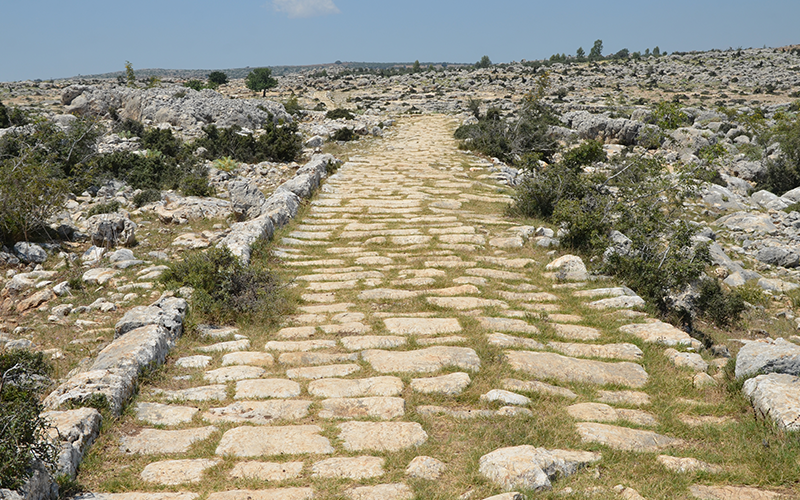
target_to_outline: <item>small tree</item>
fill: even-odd
[[[484,54],[481,58],[475,65],[476,68],[487,68],[491,66],[492,62],[488,56]]]
[[[136,87],[136,79],[134,70],[132,65],[130,61],[126,61],[125,67],[126,75],[126,82],[129,87]]]
[[[579,47],[576,52],[576,59],[580,62],[585,60],[585,52],[583,48],[581,47]]]
[[[212,71],[208,76],[208,81],[209,85],[214,87],[228,83],[228,77],[224,72],[220,71]]]
[[[659,57],[661,54],[660,48],[657,46],[655,46],[652,51],[652,55],[655,57]]]
[[[266,90],[278,86],[278,81],[272,77],[270,68],[263,67],[261,68],[256,68],[251,71],[246,78],[246,87],[255,92],[262,91],[262,97],[265,97]]]
[[[589,60],[595,61],[602,59],[603,43],[601,39],[597,39],[594,43],[592,48],[589,54]]]
[[[419,60],[415,60],[414,64],[413,62],[412,71],[415,73],[419,73],[421,70],[421,68]]]

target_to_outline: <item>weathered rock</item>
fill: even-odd
[[[82,277],[82,281],[89,284],[98,285],[104,285],[110,281],[115,276],[120,272],[110,268],[101,268],[90,269],[83,273]]]
[[[213,423],[225,422],[242,423],[251,423],[257,425],[267,425],[282,420],[294,420],[303,418],[307,415],[311,401],[280,399],[282,400],[256,401],[240,401],[224,407],[212,408],[202,414],[204,420]]]
[[[243,351],[251,347],[250,341],[246,339],[220,342],[214,344],[196,347],[196,351],[212,353],[218,352],[239,351]],[[267,356],[272,356],[267,354]]]
[[[429,303],[439,307],[461,310],[478,309],[493,307],[504,309],[509,308],[508,304],[502,301],[493,299],[485,299],[473,297],[427,297],[426,299]]]
[[[629,362],[612,363],[567,357],[552,353],[544,353],[524,351],[506,351],[506,358],[513,369],[529,373],[540,378],[549,378],[571,382],[595,383],[600,385],[609,384],[615,384],[624,385],[636,388],[644,386],[649,376],[640,365]]]
[[[230,476],[234,478],[253,479],[257,479],[265,481],[281,481],[298,477],[303,469],[303,462],[287,462],[281,463],[250,461],[246,461],[237,463],[230,472]]]
[[[205,498],[208,500],[311,500],[314,496],[313,489],[309,487],[288,487],[286,488],[278,488],[262,490],[235,490],[211,493]]]
[[[545,269],[549,271],[555,271],[555,277],[561,281],[586,281],[589,277],[588,272],[581,258],[574,255],[564,255],[547,264]]]
[[[434,458],[426,456],[416,456],[409,464],[405,471],[408,476],[419,479],[434,480],[438,479],[443,473],[446,467],[446,464]]]
[[[280,399],[298,397],[301,391],[300,385],[296,382],[284,379],[250,379],[237,381],[235,399],[282,398]]]
[[[111,214],[102,214],[89,217],[86,222],[87,231],[93,244],[99,247],[114,247],[119,245],[129,247],[136,244],[136,239],[135,232],[138,226],[126,216],[118,213]]]
[[[390,333],[401,335],[433,335],[445,333],[456,333],[461,331],[461,326],[456,318],[399,318],[389,318],[383,319],[387,329]]]
[[[263,206],[263,212],[272,222],[275,228],[278,229],[288,224],[297,214],[300,205],[300,201],[297,195],[289,191],[275,191],[266,201]]]
[[[643,353],[638,347],[633,344],[628,343],[608,344],[595,344],[567,343],[551,341],[547,345],[551,348],[565,355],[576,357],[591,357],[621,359],[635,361],[642,359]]]
[[[666,455],[659,455],[656,460],[669,470],[680,473],[693,473],[697,472],[714,473],[724,472],[722,467],[706,463],[697,459],[688,457],[686,458],[674,457]]]
[[[656,343],[669,346],[682,345],[692,345],[692,338],[685,332],[667,323],[659,321],[654,321],[647,323],[642,323],[625,325],[620,327],[620,331],[633,335],[649,343]]]
[[[335,398],[374,396],[396,396],[401,394],[403,387],[403,383],[398,377],[385,376],[362,379],[344,379],[328,378],[309,382],[308,387],[308,393],[316,397]]]
[[[530,324],[523,320],[507,318],[487,317],[477,317],[478,321],[483,329],[506,332],[523,333],[536,334],[540,332],[535,326]]]
[[[366,456],[354,457],[331,458],[317,462],[312,465],[312,477],[335,478],[360,479],[365,479],[382,476],[385,472],[383,468],[385,458]]]
[[[314,454],[329,454],[335,452],[327,438],[320,435],[323,429],[315,425],[296,425],[294,426],[237,427],[224,433],[216,450],[216,455],[230,455],[240,457],[252,457],[272,455],[313,453]]]
[[[599,403],[580,403],[567,407],[567,413],[574,418],[581,421],[612,422],[619,420],[627,420],[636,424],[646,426],[656,426],[658,423],[652,414],[640,410],[624,409],[617,409],[605,404]]]
[[[640,406],[650,404],[650,396],[646,393],[638,391],[611,391],[601,390],[597,392],[598,401],[611,404],[624,404]]]
[[[693,485],[689,489],[691,494],[696,498],[703,500],[772,500],[786,497],[778,493],[749,487]]]
[[[740,350],[736,360],[735,375],[738,378],[757,373],[783,373],[793,375],[800,375],[800,347],[781,338],[774,339],[751,341],[746,343]]]
[[[697,372],[705,372],[708,368],[708,363],[704,361],[700,355],[696,353],[682,352],[669,348],[664,351],[664,353],[672,362],[676,366],[689,368]]]
[[[790,431],[800,430],[800,377],[787,374],[771,373],[769,374],[759,375],[744,382],[743,391],[751,400],[756,411],[765,417],[769,417],[780,427]]]
[[[20,260],[25,263],[35,263],[37,264],[45,262],[47,258],[47,252],[38,244],[21,241],[16,243],[15,243],[13,248],[15,253]]]
[[[615,449],[629,451],[652,452],[671,446],[677,446],[683,444],[682,440],[666,436],[650,431],[634,429],[598,423],[581,422],[576,424],[577,430],[583,441],[601,443]]]
[[[164,297],[149,306],[137,306],[128,311],[115,326],[115,338],[121,337],[130,331],[144,326],[153,324],[162,326],[169,332],[172,339],[179,337],[182,333],[182,325],[188,306],[186,300],[173,297]]]
[[[205,470],[215,466],[221,462],[217,459],[183,459],[181,460],[172,460],[150,463],[143,470],[140,476],[143,481],[165,485],[174,485],[200,482]]]
[[[50,438],[59,443],[60,448],[57,461],[57,470],[59,474],[63,474],[73,479],[76,477],[77,471],[85,453],[99,434],[102,416],[95,408],[80,408],[73,410],[44,412],[41,417],[49,423],[48,434]]]
[[[367,350],[362,352],[362,358],[371,365],[377,371],[382,373],[401,372],[427,373],[436,371],[447,366],[453,366],[472,371],[477,371],[480,367],[480,359],[472,348],[441,346],[435,346],[419,350],[402,352],[377,350]]]
[[[427,441],[428,436],[420,424],[413,422],[347,422],[338,425],[340,432],[339,438],[343,441],[343,448],[349,451],[356,451],[367,450],[396,452],[408,448],[420,445]]]
[[[545,490],[553,488],[551,482],[559,476],[567,477],[574,474],[580,469],[591,463],[598,461],[601,457],[599,453],[565,450],[549,450],[526,445],[513,447],[501,448],[481,457],[479,461],[479,471],[486,478],[505,489],[521,488],[533,490]]]
[[[243,221],[258,218],[263,214],[263,206],[266,202],[266,198],[256,184],[245,178],[240,177],[228,182],[228,189],[230,196],[231,210],[238,221]]]
[[[251,247],[258,241],[271,239],[274,232],[274,225],[272,220],[269,216],[265,215],[260,217],[246,221],[234,223],[231,227],[229,233],[217,244],[217,248],[227,248],[246,265],[249,262],[251,254]]]
[[[481,395],[480,400],[491,402],[499,401],[503,403],[512,405],[525,406],[531,403],[530,399],[526,397],[506,390],[492,389],[488,393]]]
[[[794,252],[778,247],[764,247],[756,253],[755,258],[760,261],[768,264],[790,268],[797,267],[800,263],[800,255]]]
[[[361,398],[335,398],[322,400],[319,415],[320,418],[332,419],[346,419],[370,417],[386,420],[405,415],[405,402],[403,398],[395,397],[363,397]]]
[[[436,393],[450,395],[456,395],[461,393],[469,384],[471,380],[468,374],[463,372],[457,372],[437,377],[412,379],[410,385],[413,391],[426,394]]]
[[[555,395],[567,398],[568,399],[576,399],[577,395],[568,389],[537,381],[525,381],[507,378],[502,380],[503,387],[509,390],[521,392],[532,392]]]
[[[214,383],[223,383],[247,379],[257,379],[266,373],[264,369],[260,367],[241,365],[235,365],[212,370],[205,372],[203,378],[208,381]]]
[[[265,367],[273,365],[274,359],[271,354],[262,352],[234,352],[226,354],[222,358],[222,366],[239,365],[248,365]]]
[[[374,336],[354,336],[341,338],[340,341],[345,349],[353,351],[359,351],[369,349],[384,349],[398,347],[407,343],[407,339],[405,337],[382,335]]]
[[[197,401],[224,400],[227,396],[226,385],[218,385],[214,385],[195,387],[181,390],[157,391],[158,394],[162,394],[169,400],[173,401],[188,400]]]
[[[137,402],[135,409],[137,419],[155,425],[175,426],[183,423],[190,422],[199,409],[194,407],[167,405],[157,403]]]
[[[193,443],[207,439],[218,429],[213,426],[180,430],[167,430],[145,429],[133,436],[123,436],[120,440],[120,451],[124,453],[152,454],[185,453]]]
[[[337,364],[331,365],[313,367],[294,368],[286,371],[286,375],[291,379],[311,379],[311,380],[336,377],[343,377],[359,371],[362,368],[356,364]]]
[[[393,483],[391,484],[381,484],[373,486],[363,486],[350,488],[345,491],[345,496],[352,500],[410,500],[415,497],[412,491],[406,484],[398,483]]]

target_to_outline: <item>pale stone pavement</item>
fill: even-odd
[[[502,216],[508,199],[489,176],[488,163],[456,150],[451,118],[443,116],[405,117],[363,157],[354,157],[325,183],[304,219],[277,242],[278,254],[295,275],[305,303],[286,325],[258,346],[232,330],[209,331],[203,352],[176,360],[186,374],[201,373],[196,387],[179,391],[144,390],[135,409],[144,430],[126,433],[119,444],[121,454],[135,460],[136,494],[96,496],[120,499],[274,499],[337,498],[366,499],[457,498],[470,490],[455,476],[487,478],[480,491],[496,493],[525,489],[561,488],[557,479],[576,473],[585,475],[602,454],[565,446],[566,450],[512,437],[499,443],[479,443],[486,451],[479,460],[463,458],[440,429],[462,434],[457,443],[479,438],[487,427],[502,433],[504,425],[536,425],[531,398],[544,395],[558,407],[583,443],[600,443],[633,453],[680,449],[681,440],[654,432],[659,420],[647,411],[649,375],[637,343],[656,342],[680,348],[693,342],[685,333],[659,322],[623,327],[629,342],[607,341],[608,332],[581,324],[582,317],[564,313],[559,303],[573,298],[577,286],[581,301],[603,307],[601,299],[624,293],[617,289],[591,291],[591,284],[562,283],[540,276],[547,261],[534,263],[530,230]],[[677,468],[713,466],[667,457],[662,462]],[[641,498],[631,489],[605,490],[609,498]],[[623,324],[643,321],[638,315],[607,311]],[[713,490],[698,493],[698,498],[717,498]]]

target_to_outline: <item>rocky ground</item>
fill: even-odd
[[[281,102],[294,93],[304,107],[348,107],[358,112],[354,120],[327,120],[321,110],[290,117],[279,104],[257,99],[237,81],[214,91],[197,92],[169,84],[145,91],[120,88],[106,82],[8,83],[0,93],[3,103],[36,106],[67,122],[66,113],[104,116],[110,106],[150,126],[169,127],[188,140],[207,122],[255,129],[267,119],[300,120],[308,155],[325,151],[347,160],[295,220],[270,229],[281,274],[294,281],[301,305],[281,328],[198,328],[181,338],[160,319],[136,325],[166,329],[150,359],[166,363],[164,370],[143,385],[123,412],[130,388],[97,438],[98,416],[87,410],[52,417],[71,432],[72,449],[87,455],[76,480],[97,498],[518,498],[510,490],[543,497],[760,499],[798,496],[796,429],[800,414],[797,341],[792,303],[785,293],[798,286],[798,212],[783,210],[800,200],[800,193],[752,192],[752,182],[776,148],[756,145],[750,111],[759,106],[767,127],[779,112],[788,110],[800,85],[800,57],[767,49],[677,55],[638,62],[551,66],[549,100],[563,117],[560,138],[603,138],[610,153],[638,145],[654,102],[678,96],[687,120],[656,150],[641,151],[674,162],[698,161],[701,147],[720,143],[727,153],[718,164],[725,186],[710,184],[692,206],[709,239],[718,274],[732,288],[755,282],[768,299],[750,310],[748,330],[714,333],[728,349],[708,350],[683,332],[634,310],[642,300],[616,283],[593,280],[579,262],[550,247],[556,228],[526,226],[502,215],[520,173],[497,161],[459,152],[451,134],[464,121],[469,97],[509,110],[538,83],[534,68],[522,63],[480,70],[381,76],[285,76],[270,97]],[[84,377],[82,388],[111,387],[81,375],[110,367],[127,335],[118,325],[133,308],[171,301],[154,279],[185,252],[231,241],[236,215],[248,220],[279,187],[303,175],[304,162],[240,165],[232,172],[210,170],[218,198],[193,198],[165,192],[162,200],[135,210],[130,187],[111,184],[72,199],[56,223],[88,239],[6,248],[0,331],[6,348],[42,349],[54,360],[61,380]],[[116,199],[123,207],[117,215],[86,217],[90,207]],[[139,148],[135,142],[111,133],[100,144],[108,150]],[[346,126],[363,138],[353,144],[329,143],[329,136]],[[55,391],[48,404],[55,410],[63,393]],[[740,391],[735,380],[757,374]],[[70,289],[70,279],[87,284],[83,290]]]

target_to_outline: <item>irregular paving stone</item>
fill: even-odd
[[[597,393],[598,402],[613,404],[625,404],[641,406],[650,404],[650,396],[646,393],[638,391],[613,391],[599,390]]]
[[[47,436],[60,448],[57,458],[57,474],[62,474],[72,479],[76,478],[77,470],[86,452],[100,433],[102,417],[99,411],[93,408],[79,408],[72,410],[43,412],[40,417],[48,423]]]
[[[688,457],[686,458],[674,457],[666,455],[659,455],[656,460],[665,467],[673,472],[684,473],[706,472],[707,473],[719,473],[723,472],[723,468],[719,466],[706,463],[697,459]]]
[[[578,433],[584,442],[595,442],[606,445],[612,448],[627,451],[654,452],[666,447],[682,445],[682,440],[666,436],[650,431],[634,429],[598,423],[581,422],[576,425]]]
[[[281,338],[307,338],[313,336],[316,332],[316,327],[312,326],[302,326],[300,327],[289,327],[283,328],[277,332],[277,336]]]
[[[595,328],[569,324],[563,324],[555,323],[551,325],[557,334],[563,337],[580,340],[595,340],[600,337],[601,332]]]
[[[744,394],[750,398],[754,407],[758,413],[775,421],[778,426],[789,431],[800,430],[800,377],[786,374],[772,373],[763,375],[759,375],[746,381],[743,388]]]
[[[346,322],[348,323],[324,325],[318,327],[328,334],[359,334],[371,331],[371,327],[360,322]]]
[[[465,273],[470,275],[501,280],[520,281],[526,281],[529,279],[524,274],[508,271],[480,268],[471,268],[465,270]]]
[[[154,425],[163,425],[170,426],[190,422],[199,409],[194,407],[167,405],[156,403],[140,402],[136,404],[135,410],[137,419],[147,422]]]
[[[588,306],[595,309],[627,309],[644,306],[645,302],[642,298],[637,295],[631,296],[624,296],[614,297],[597,300],[589,303]]]
[[[297,352],[295,353],[284,353],[279,356],[278,362],[282,365],[319,365],[347,361],[358,361],[358,353],[330,353],[308,352]]]
[[[266,343],[265,348],[267,350],[274,350],[282,352],[308,351],[316,349],[332,348],[336,347],[336,340],[309,340],[307,341],[270,341]]]
[[[351,337],[344,337],[339,340],[345,349],[353,351],[359,351],[367,349],[382,349],[398,347],[407,344],[407,339],[403,337],[393,336],[353,336]]]
[[[696,353],[680,352],[672,348],[664,350],[664,353],[676,367],[686,367],[698,372],[705,372],[708,368],[709,364],[704,361],[700,355]]]
[[[299,396],[301,389],[300,385],[296,382],[284,379],[251,379],[249,380],[242,380],[237,382],[235,399],[283,398],[291,398]]]
[[[312,477],[334,478],[364,479],[382,476],[385,472],[383,466],[385,462],[385,458],[366,456],[352,457],[331,458],[317,462],[312,465]]]
[[[180,390],[156,391],[156,394],[161,394],[171,401],[182,400],[202,401],[217,400],[224,400],[227,396],[227,390],[225,385],[212,385],[208,386],[203,386]]]
[[[506,390],[492,389],[488,393],[481,395],[480,399],[483,401],[487,401],[491,402],[498,401],[508,404],[522,406],[530,404],[531,400],[526,397]]]
[[[458,372],[436,377],[412,379],[410,385],[413,391],[426,394],[436,393],[450,395],[456,395],[461,393],[471,382],[469,375],[463,372]]]
[[[287,369],[286,374],[289,379],[317,379],[347,376],[361,369],[359,365],[353,364],[338,364],[332,365]]]
[[[800,376],[800,346],[787,341],[781,338],[749,341],[739,351],[736,361],[735,376],[738,378],[757,373],[781,373]]]
[[[659,321],[653,321],[655,322],[624,325],[620,327],[620,331],[633,335],[649,343],[656,343],[669,346],[682,345],[691,345],[692,341],[691,337],[685,332],[667,323]]]
[[[432,457],[426,456],[416,456],[409,464],[405,472],[408,476],[419,479],[434,480],[438,479],[443,473],[446,467],[444,463]]]
[[[133,436],[123,436],[120,440],[120,451],[124,453],[155,454],[178,453],[185,453],[193,443],[207,439],[212,434],[218,430],[213,426],[172,431],[170,430],[145,429]]]
[[[194,356],[190,356],[179,358],[175,363],[176,366],[184,368],[204,368],[208,366],[212,359],[212,357],[203,355],[196,355]]]
[[[563,354],[575,357],[593,357],[602,358],[621,359],[634,361],[642,359],[644,353],[636,345],[628,343],[610,344],[585,344],[556,342],[550,341],[547,346]]]
[[[505,299],[514,301],[535,302],[549,302],[558,300],[558,296],[547,292],[533,292],[521,293],[501,290],[497,294]]]
[[[197,347],[196,350],[202,352],[215,352],[238,351],[243,351],[250,348],[250,341],[246,339],[222,342],[206,346]]]
[[[487,340],[489,344],[501,347],[520,347],[528,349],[540,350],[546,348],[545,345],[533,339],[513,336],[501,333],[487,334]]]
[[[224,433],[216,450],[216,455],[230,455],[238,457],[251,457],[288,454],[329,454],[335,452],[327,438],[320,435],[323,429],[315,425],[294,425],[292,426],[265,426],[257,427],[249,426],[232,428]]]
[[[197,326],[197,330],[201,333],[203,337],[207,337],[215,339],[220,339],[227,338],[233,336],[238,333],[239,329],[235,327],[219,327],[211,325],[204,324]]]
[[[618,420],[627,420],[638,425],[647,426],[656,426],[658,423],[652,414],[640,410],[622,409],[616,409],[603,403],[580,403],[567,407],[567,413],[575,419],[584,421],[607,422],[612,422]]]
[[[412,491],[406,484],[397,483],[395,484],[381,484],[373,486],[363,486],[350,488],[344,491],[345,495],[352,500],[410,500],[415,497]]]
[[[360,292],[357,299],[365,301],[372,300],[382,301],[405,300],[418,296],[422,292],[416,291],[401,290],[378,288],[380,289],[367,290]]]
[[[296,487],[294,488],[280,488],[261,490],[235,490],[210,493],[205,500],[309,500],[313,498],[313,489],[309,487]]]
[[[253,352],[244,351],[240,352],[237,352],[225,354],[222,358],[222,366],[240,365],[267,366],[272,366],[274,362],[274,358],[271,354],[262,352]]]
[[[165,485],[174,485],[200,482],[205,470],[215,466],[220,463],[219,459],[185,459],[181,460],[170,460],[151,463],[146,466],[141,473],[140,476],[143,481]]]
[[[73,497],[76,500],[193,500],[200,496],[198,493],[182,492],[177,493],[165,492],[156,493],[138,492],[132,492],[128,493],[90,493]]]
[[[456,318],[409,318],[398,317],[394,318],[387,318],[383,320],[389,332],[398,335],[433,335],[445,333],[456,333],[462,330],[461,326]]]
[[[383,376],[361,379],[342,379],[330,378],[311,381],[308,385],[308,393],[316,397],[335,398],[355,397],[368,396],[396,396],[401,394],[403,387],[403,383],[400,378],[389,376]]]
[[[571,399],[576,399],[577,395],[568,389],[537,381],[525,381],[507,378],[502,380],[503,387],[509,390],[515,391],[532,392],[555,395]]]
[[[536,327],[522,320],[516,319],[489,317],[477,317],[478,321],[483,329],[506,332],[523,333],[536,334],[540,332]]]
[[[251,423],[257,425],[267,425],[279,420],[294,420],[303,418],[308,415],[308,408],[313,402],[309,401],[280,399],[282,400],[254,401],[240,401],[224,407],[212,408],[202,414],[204,420],[214,423],[224,422],[241,423]]]
[[[462,336],[443,336],[445,337],[421,338],[416,340],[416,342],[419,346],[440,345],[462,343],[466,342],[468,340]]]
[[[238,380],[259,378],[266,373],[263,368],[243,365],[235,365],[221,368],[205,372],[204,379],[210,382],[221,383]]]
[[[585,466],[601,459],[601,455],[597,453],[567,450],[548,450],[527,445],[513,447],[501,448],[481,457],[479,461],[479,472],[489,480],[505,489],[520,488],[534,490],[544,490],[553,488],[551,482],[558,476],[564,477],[572,475]]]
[[[480,367],[480,359],[475,351],[470,348],[442,346],[436,346],[418,350],[399,352],[395,351],[373,350],[362,351],[362,358],[371,365],[377,371],[382,373],[401,372],[428,373],[437,371],[447,366],[453,366],[472,371],[477,371]]]
[[[495,307],[505,309],[509,308],[508,304],[500,300],[476,298],[477,297],[426,297],[427,303],[440,307],[461,310],[479,309],[491,307]]]
[[[703,500],[770,500],[784,498],[784,496],[778,493],[749,487],[693,485],[689,489],[690,493],[696,498]]]
[[[339,437],[343,442],[344,450],[353,451],[369,450],[393,452],[420,445],[427,441],[428,435],[419,423],[413,422],[348,422],[337,425],[340,431]]]
[[[611,384],[625,385],[636,388],[644,386],[649,376],[640,365],[629,362],[622,362],[614,363],[580,359],[568,357],[552,353],[544,353],[525,351],[506,351],[506,358],[513,369],[529,373],[536,377],[573,382],[593,383],[598,385]]]
[[[334,398],[321,401],[321,409],[318,415],[320,418],[333,419],[339,418],[346,419],[372,417],[384,420],[389,420],[396,417],[403,416],[405,412],[405,399],[397,397],[364,397],[360,398]]]
[[[428,417],[432,416],[445,415],[460,419],[471,419],[483,417],[484,418],[493,417],[497,416],[497,412],[492,410],[480,409],[455,409],[432,405],[421,405],[416,408],[417,413],[422,416]]]
[[[281,481],[298,477],[301,473],[304,465],[303,462],[290,462],[280,463],[251,461],[237,462],[229,474],[232,478],[253,479],[257,479],[265,481]]]

